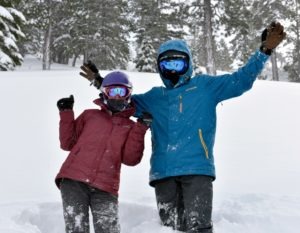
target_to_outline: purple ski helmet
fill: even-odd
[[[124,73],[120,71],[113,71],[106,75],[103,80],[101,87],[101,94],[103,98],[104,102],[112,112],[119,112],[125,110],[129,105],[131,101],[131,97],[132,85],[127,75]],[[118,99],[108,97],[106,90],[108,88],[112,86],[124,86],[128,89],[127,94],[127,95],[122,98],[116,98]]]
[[[132,87],[132,85],[130,81],[129,80],[128,76],[124,73],[120,71],[115,71],[111,72],[105,76],[103,81],[102,83],[102,87],[106,87],[116,85],[120,85],[125,86],[131,89]]]

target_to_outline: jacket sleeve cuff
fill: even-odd
[[[258,49],[255,54],[257,59],[262,61],[265,62],[271,57]]]
[[[74,118],[74,111],[72,110],[63,110],[65,111],[61,111],[59,112],[61,120],[62,119],[67,120],[71,119],[72,121]]]

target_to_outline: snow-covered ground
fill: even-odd
[[[238,98],[226,101],[218,106],[218,124],[215,151],[217,178],[214,184],[214,207],[213,216],[215,231],[221,233],[298,233],[300,228],[300,120],[300,85],[294,83],[262,81],[256,81],[252,90]],[[54,183],[54,178],[67,154],[59,148],[58,133],[58,112],[55,101],[72,93],[75,97],[75,110],[76,116],[86,108],[96,108],[92,101],[99,93],[88,82],[78,75],[80,69],[66,66],[53,65],[53,71],[40,71],[41,65],[30,56],[21,68],[14,72],[0,72],[0,104],[1,108],[0,125],[1,156],[0,171],[0,233],[63,233],[64,229],[60,194]],[[148,185],[149,162],[151,150],[150,133],[146,134],[146,147],[142,163],[135,167],[122,167],[120,198],[120,216],[122,233],[172,233],[171,229],[160,226],[156,208],[154,192]],[[141,93],[156,85],[160,86],[161,82],[157,74],[128,72],[134,85],[134,93]]]

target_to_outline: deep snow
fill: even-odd
[[[300,147],[299,143],[300,133],[300,84],[264,81],[256,81],[252,90],[237,98],[223,102],[218,107],[218,122],[215,152],[217,178],[214,184],[214,207],[213,216],[215,232],[222,233],[297,233],[300,228]],[[59,149],[58,132],[58,112],[55,102],[60,98],[73,94],[75,98],[75,110],[76,116],[86,108],[97,108],[91,101],[97,97],[98,93],[88,82],[78,75],[79,68],[55,65],[51,71],[39,71],[41,65],[32,58],[27,58],[23,67],[16,72],[0,72],[0,105],[2,110],[0,124],[1,158],[0,169],[1,173],[0,182],[2,186],[0,194],[0,233],[60,233],[64,231],[60,194],[54,183],[54,178],[68,153]],[[122,167],[120,199],[120,214],[122,233],[162,233],[175,232],[170,229],[159,225],[153,189],[148,184],[149,161],[151,152],[150,133],[146,135],[146,147],[142,163],[135,167]],[[134,93],[141,93],[156,85],[161,85],[158,74],[128,72],[134,85]]]

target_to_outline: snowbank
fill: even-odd
[[[217,179],[214,183],[214,207],[213,218],[216,233],[297,233],[300,228],[300,148],[299,144],[300,132],[300,84],[261,81],[257,81],[252,90],[238,98],[226,101],[218,106],[218,123],[215,153]],[[67,154],[59,149],[58,134],[58,112],[55,104],[59,98],[73,94],[75,98],[75,110],[76,116],[86,108],[96,108],[92,101],[99,93],[89,83],[78,75],[79,68],[55,66],[53,71],[38,71],[36,61],[31,60],[31,64],[15,72],[0,72],[0,104],[1,108],[0,135],[1,146],[0,181],[2,188],[0,194],[0,233],[60,233],[64,231],[60,194],[54,183],[54,178]],[[154,192],[148,185],[149,163],[151,148],[149,132],[146,139],[146,148],[142,163],[135,167],[122,167],[120,198],[120,216],[122,233],[164,233],[175,232],[168,228],[160,226],[156,208]],[[143,73],[128,73],[134,85],[134,93],[144,92],[153,86],[162,84],[157,74]]]

